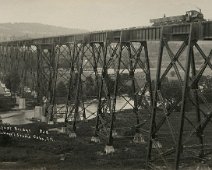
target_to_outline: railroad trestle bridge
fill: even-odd
[[[134,113],[129,117],[132,119],[127,126],[135,127],[135,134],[141,134],[140,138],[147,140],[147,168],[154,168],[158,162],[169,168],[169,159],[174,160],[174,166],[177,170],[180,164],[181,158],[185,158],[189,153],[188,149],[195,148],[196,154],[199,160],[204,160],[210,150],[206,141],[207,135],[204,136],[205,129],[210,126],[212,114],[210,105],[200,88],[200,81],[206,69],[212,70],[211,58],[212,50],[206,53],[198,41],[212,41],[212,22],[208,21],[202,22],[160,26],[156,26],[96,32],[74,35],[68,35],[52,37],[23,40],[0,42],[0,62],[1,78],[12,71],[14,71],[19,74],[21,82],[19,96],[25,98],[25,88],[28,87],[37,94],[37,105],[42,106],[44,96],[47,98],[48,104],[47,112],[49,113],[49,120],[52,121],[56,112],[60,112],[60,109],[54,109],[63,100],[63,109],[65,113],[65,122],[72,125],[72,131],[77,132],[76,123],[82,114],[85,120],[87,111],[96,117],[95,129],[93,139],[99,139],[105,141],[106,145],[111,149],[113,145],[113,140],[116,135],[116,128],[117,114],[126,116],[127,112]],[[171,70],[175,72],[181,95],[177,97],[173,97],[174,102],[169,103],[168,107],[164,96],[163,83],[167,81],[166,77]],[[159,41],[156,74],[152,78],[148,45],[149,41]],[[64,83],[66,91],[62,96],[57,92],[60,82]],[[201,65],[197,64],[196,55],[198,51],[203,61]],[[118,108],[117,103],[118,98],[124,101],[123,106]],[[170,42],[178,42],[180,45],[173,49]],[[164,59],[164,50],[166,52],[170,62]],[[128,104],[128,111],[122,113],[123,109]],[[90,110],[90,106],[95,102],[95,109]],[[208,111],[203,110],[202,105],[208,106]],[[192,105],[193,111],[189,112],[188,105]],[[168,132],[164,136],[164,126]],[[180,110],[176,112],[177,106],[180,106]],[[190,125],[188,130],[187,124]],[[162,65],[166,62],[166,66]]]

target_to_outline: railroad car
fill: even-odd
[[[153,23],[153,26],[167,25],[174,24],[185,23],[194,22],[198,22],[205,21],[204,17],[200,9],[200,11],[193,10],[189,10],[191,11],[187,11],[185,15],[174,16],[168,17],[164,16],[163,18],[153,19],[150,20],[150,23]]]

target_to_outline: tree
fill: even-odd
[[[56,91],[56,96],[59,97],[66,97],[67,95],[67,88],[64,83],[65,82],[60,81],[57,86]]]
[[[89,77],[86,77],[84,88],[84,90],[86,97],[91,97],[96,95],[97,93],[97,87],[95,85],[94,78],[93,80],[92,76],[87,76]]]
[[[12,92],[10,93],[15,93],[19,90],[20,84],[20,77],[18,73],[16,72],[18,71],[13,71],[11,72],[4,77],[4,81],[6,88],[10,90]]]
[[[171,77],[175,77],[176,74],[175,71],[172,70],[170,73]]]

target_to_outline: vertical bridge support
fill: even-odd
[[[69,124],[72,124],[72,128],[68,128],[73,132],[70,132],[70,137],[76,137],[77,125],[76,127],[78,121],[87,121],[90,117],[94,117],[96,113],[97,108],[94,110],[95,107],[93,103],[97,98],[99,90],[99,78],[100,74],[97,69],[101,61],[99,53],[100,53],[100,45],[97,43],[89,43],[83,38],[81,41],[77,40],[72,44],[69,44],[70,56],[70,71],[68,92],[67,101],[67,108],[68,113],[66,117],[66,122],[68,122],[68,118],[72,117],[72,122]]]
[[[50,124],[53,120],[53,118],[55,110],[55,95],[57,76],[57,70],[58,72],[56,53],[54,44],[41,44],[37,46],[37,91],[38,95],[37,96],[38,102],[41,106],[43,102],[43,100],[47,100],[46,103],[46,107],[44,110],[45,114],[47,114]]]
[[[179,169],[181,157],[185,160],[188,155],[189,157],[189,149],[193,148],[197,154],[196,157],[199,157],[200,160],[204,160],[206,155],[204,149],[203,132],[212,116],[211,111],[207,113],[200,107],[200,103],[207,105],[209,104],[199,88],[201,79],[207,65],[211,71],[211,65],[210,61],[211,51],[208,57],[206,55],[197,43],[199,30],[197,24],[191,24],[187,35],[182,37],[183,42],[175,54],[173,52],[168,44],[170,27],[164,27],[161,33],[161,37],[160,44],[158,61],[155,85],[153,107],[151,119],[150,134],[148,143],[147,162],[147,169],[155,168],[155,166],[165,166],[169,169]],[[180,90],[172,91],[173,94],[178,93],[171,100],[173,101],[168,101],[165,91],[169,90],[165,88],[167,82],[165,78],[171,69],[175,72],[178,82],[174,84]],[[204,61],[200,68],[197,68],[197,63],[194,54],[194,49],[196,46],[196,49],[202,57]],[[164,49],[165,49],[171,61],[165,68],[162,66],[167,60],[163,60],[164,54]],[[187,52],[185,60],[181,56],[186,48]],[[169,159],[167,158],[176,160],[174,164],[167,160]],[[177,111],[178,106],[180,106],[179,114]],[[164,128],[169,130],[169,132],[163,130]],[[161,73],[163,69],[166,70],[162,73]],[[195,138],[196,136],[198,140],[198,143]],[[185,125],[185,121],[188,123]]]
[[[137,42],[127,42],[121,38],[125,36],[121,34],[126,34],[125,32],[121,32],[120,39],[115,42],[111,42],[109,36],[105,42],[101,44],[102,60],[102,75],[99,87],[99,93],[97,117],[95,134],[92,140],[100,138],[106,140],[107,144],[105,148],[106,153],[110,153],[114,152],[113,143],[115,137],[121,133],[123,127],[120,127],[114,122],[119,121],[123,122],[129,119],[132,121],[126,123],[125,128],[135,128],[135,134],[136,136],[134,141],[137,143],[144,142],[144,137],[141,133],[139,129],[145,124],[144,118],[148,119],[149,112],[151,111],[152,101],[152,91],[150,71],[148,53],[147,44],[145,41]],[[125,101],[123,105],[117,104],[117,101],[121,99],[121,100]],[[144,79],[140,78],[144,76]],[[123,109],[127,109],[126,111]]]

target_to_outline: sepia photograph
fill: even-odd
[[[0,0],[0,166],[0,170],[212,170],[212,0],[206,0],[72,0]]]

